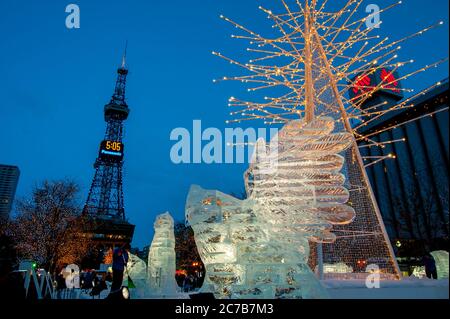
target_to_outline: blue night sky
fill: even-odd
[[[128,65],[130,70],[127,88],[127,100],[132,113],[125,124],[125,140],[124,188],[126,214],[130,222],[136,225],[133,246],[142,247],[149,244],[153,236],[153,223],[156,215],[169,210],[177,220],[184,220],[185,201],[190,184],[198,184],[207,189],[217,189],[227,193],[241,193],[244,189],[242,176],[247,164],[201,164],[179,165],[172,164],[169,154],[173,143],[169,138],[171,130],[178,127],[192,128],[192,120],[202,120],[202,126],[224,129],[229,110],[226,105],[230,95],[238,96],[245,90],[236,83],[213,84],[211,79],[234,74],[235,68],[211,54],[212,49],[237,58],[245,47],[242,43],[229,37],[236,30],[218,17],[223,14],[253,29],[265,29],[269,22],[264,14],[256,8],[260,5],[275,10],[280,7],[278,1],[234,0],[174,0],[120,1],[116,0],[44,1],[0,1],[2,45],[0,63],[2,75],[0,79],[0,163],[20,166],[21,175],[17,192],[18,197],[27,196],[34,185],[45,179],[73,178],[81,185],[80,204],[85,200],[94,172],[93,166],[105,129],[103,107],[111,97],[125,41],[128,40]],[[400,56],[404,60],[415,59],[414,69],[448,56],[448,0],[405,0],[401,6],[382,15],[383,24],[378,34],[396,39],[441,20],[446,21],[443,26],[405,44]],[[448,76],[448,64],[406,81],[403,86],[420,90]],[[81,12],[81,28],[69,30],[65,26],[65,6],[71,3],[79,4]],[[395,1],[373,0],[366,3],[377,3],[382,7]],[[263,123],[254,123],[255,127],[261,127]],[[336,4],[345,1],[333,0]]]

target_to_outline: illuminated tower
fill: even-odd
[[[106,131],[104,138],[100,144],[98,156],[94,164],[95,173],[86,203],[83,212],[92,218],[95,223],[94,234],[94,239],[108,246],[112,246],[128,242],[131,242],[134,230],[134,226],[127,222],[125,216],[122,183],[122,171],[124,154],[123,133],[123,123],[127,118],[130,111],[125,100],[126,79],[128,72],[125,61],[126,55],[126,50],[122,60],[122,65],[117,71],[118,74],[114,92],[110,102],[104,108],[104,118],[107,124]]]

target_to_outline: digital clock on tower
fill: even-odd
[[[99,151],[101,159],[113,162],[119,162],[123,160],[124,152],[123,153],[124,146],[122,142],[116,141],[105,140],[101,142],[100,147],[100,151]]]

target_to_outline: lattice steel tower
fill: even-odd
[[[107,124],[105,136],[100,144],[98,156],[94,164],[95,174],[84,209],[84,213],[90,216],[97,222],[95,232],[95,238],[104,241],[112,243],[125,242],[130,242],[134,231],[134,226],[127,222],[125,216],[122,182],[122,173],[124,152],[123,135],[123,123],[127,118],[130,111],[125,99],[126,79],[128,72],[126,65],[126,50],[122,60],[122,65],[117,71],[118,74],[114,92],[110,102],[104,108],[104,118]]]

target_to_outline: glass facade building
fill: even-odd
[[[15,166],[5,165],[0,164],[0,218],[5,219],[9,218],[10,211],[11,211],[19,178],[20,174],[19,168]]]
[[[418,94],[411,102],[415,107],[390,112],[373,121],[360,132],[364,134],[374,134],[369,138],[375,142],[380,143],[396,140],[400,142],[385,144],[383,148],[369,146],[372,142],[360,142],[362,157],[386,156],[392,153],[396,158],[389,158],[366,168],[385,223],[387,231],[392,241],[405,240],[419,240],[429,244],[439,238],[448,238],[449,214],[449,169],[449,124],[448,101],[448,78],[438,86],[430,90]]]

